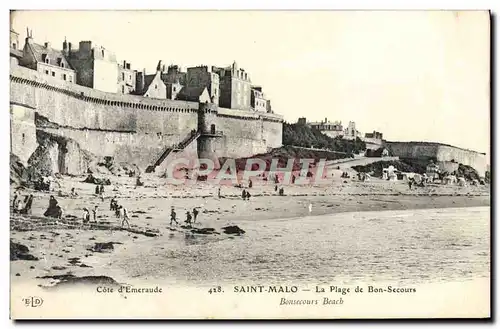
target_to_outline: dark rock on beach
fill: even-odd
[[[29,249],[27,246],[17,243],[10,241],[10,259],[11,261],[18,260],[35,260],[33,261],[39,260],[38,258],[30,254],[29,253]]]
[[[246,232],[237,226],[226,226],[228,227],[223,227],[222,230],[223,230],[225,234],[231,234],[240,235],[245,233]]]
[[[88,250],[95,252],[105,252],[109,251],[114,250],[114,244],[123,244],[119,242],[96,242],[94,246]]]

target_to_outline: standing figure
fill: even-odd
[[[193,223],[195,223],[198,215],[199,213],[198,209],[195,207],[193,210],[193,218],[194,216],[193,221]]]
[[[85,224],[89,222],[90,220],[90,214],[88,209],[87,208],[83,208],[84,214],[83,212],[82,224]]]
[[[130,227],[128,213],[127,209],[120,205],[119,208],[119,216],[122,220],[121,223],[121,227],[123,227],[123,224],[126,222],[129,229],[130,229]]]
[[[242,199],[245,200],[246,200],[246,191],[247,190],[243,189],[242,194]]]
[[[250,200],[251,195],[250,194],[247,190],[246,193],[246,199],[249,200]]]
[[[185,222],[189,227],[193,226],[191,225],[192,223],[192,217],[190,212],[188,210],[186,213],[186,218]]]
[[[110,204],[110,210],[115,211],[117,207],[117,203],[116,196],[115,196],[111,199]]]
[[[221,196],[221,190],[219,186],[218,191],[218,197],[220,200]]]
[[[172,206],[171,211],[170,217],[171,217],[170,221],[170,225],[172,225],[172,222],[174,222],[178,225],[179,224],[176,219],[176,213],[174,209],[174,206],[173,208]]]
[[[250,178],[249,181],[248,188],[252,188],[253,184],[252,180]]]
[[[94,209],[92,210],[93,214],[93,221],[96,222],[97,222],[97,215],[98,205],[95,205]]]
[[[95,190],[95,194],[98,195],[100,194],[100,186],[98,185],[96,185]]]
[[[15,191],[13,200],[12,204],[13,210],[16,210],[17,202],[17,201],[20,196],[18,192],[19,191]]]

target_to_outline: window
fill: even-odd
[[[17,49],[17,44],[15,43],[13,43],[12,47],[14,48],[12,49]]]
[[[48,70],[47,70],[45,70],[45,74],[47,74],[48,76],[49,72]]]
[[[176,91],[176,87],[174,85],[173,90],[175,93]]]
[[[158,87],[155,83],[155,89],[158,89]]]
[[[70,75],[69,77],[69,81],[72,82],[72,76]]]
[[[125,80],[125,73],[122,72],[122,80]]]
[[[104,50],[102,50],[102,55],[104,58],[105,53],[104,55]]]
[[[122,92],[124,95],[125,91],[125,88],[122,84]]]
[[[55,73],[56,72],[52,71],[52,76],[55,77]]]
[[[25,144],[25,135],[26,134],[22,133],[22,144]]]
[[[63,74],[63,80],[66,80],[67,78],[66,74]]]

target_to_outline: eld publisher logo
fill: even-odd
[[[25,304],[26,307],[38,307],[42,306],[44,301],[43,300],[42,298],[33,296],[29,296],[31,297],[23,298],[22,300]]]

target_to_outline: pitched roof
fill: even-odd
[[[198,101],[200,97],[203,93],[206,88],[207,87],[183,87],[177,95],[177,99],[181,100],[192,101]]]
[[[45,63],[48,57],[48,64],[60,67],[63,62],[64,67],[69,69],[73,69],[69,62],[67,60],[62,51],[34,43],[30,43],[29,46],[33,54],[36,61],[41,63]]]
[[[13,57],[17,58],[19,59],[23,57],[23,51],[18,49],[14,49],[10,48],[10,56]]]

